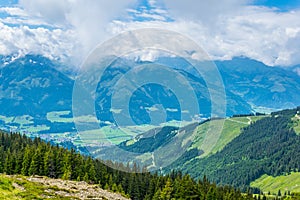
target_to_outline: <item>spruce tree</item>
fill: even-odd
[[[25,176],[29,175],[28,174],[29,168],[30,168],[31,158],[32,157],[30,147],[28,146],[26,146],[24,155],[22,165],[21,174]]]

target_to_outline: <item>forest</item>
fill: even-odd
[[[103,161],[82,155],[73,150],[69,150],[58,146],[54,146],[45,142],[38,138],[32,139],[18,133],[12,133],[0,132],[0,173],[11,174],[20,174],[26,176],[38,175],[69,180],[85,181],[89,183],[99,184],[100,187],[123,195],[129,197],[134,200],[145,199],[200,199],[207,200],[222,199],[226,200],[237,199],[253,199],[253,195],[249,193],[243,194],[237,189],[226,185],[222,186],[218,186],[214,183],[209,182],[205,175],[202,179],[195,180],[188,175],[177,171],[172,171],[171,173],[164,175],[157,173],[150,173],[144,168],[135,165],[131,166],[118,163],[107,163],[105,164],[113,165],[117,168],[130,170],[131,173],[116,170],[105,165]]]

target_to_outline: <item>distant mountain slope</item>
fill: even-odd
[[[67,110],[71,110],[71,101],[73,81],[69,77],[57,70],[55,64],[50,60],[40,56],[27,55],[27,56],[18,59],[0,68],[0,88],[1,92],[0,105],[0,114],[7,116],[16,116],[29,115],[34,117],[38,117],[46,116],[47,113],[51,111]]]
[[[24,57],[18,58],[9,62],[4,62],[0,68],[0,125],[3,129],[39,133],[48,132],[60,133],[74,131],[75,127],[71,120],[69,123],[62,123],[50,121],[47,117],[49,113],[61,111],[71,112],[72,106],[72,89],[74,81],[67,75],[58,70],[61,66],[57,63],[39,55],[27,55]]]
[[[170,166],[165,169],[167,171],[180,167],[180,169],[185,169],[185,165],[195,159],[206,157],[216,153],[220,151],[235,138],[241,134],[243,128],[248,126],[252,123],[267,116],[253,116],[249,115],[249,116],[234,117],[225,119],[220,119],[208,120],[199,124],[200,123],[194,123],[186,125],[180,128],[171,126],[172,125],[157,128],[153,128],[146,132],[138,135],[132,139],[124,141],[115,146],[95,148],[91,148],[91,154],[104,160],[109,159],[121,162],[135,161],[142,166],[147,166],[149,170],[153,170],[153,161],[160,163],[162,162],[159,160],[169,161]],[[223,121],[224,123],[223,129],[216,141],[215,139],[216,135],[214,133],[207,135],[207,130],[222,124]],[[179,159],[175,161],[175,155],[171,156],[171,160],[167,156],[162,159],[160,152],[166,155],[169,155],[164,151],[161,150],[166,147],[169,145],[170,156],[173,151],[181,155],[177,155]],[[206,137],[205,145],[203,145],[204,141]],[[176,148],[183,148],[180,150]]]
[[[300,168],[300,153],[299,149],[300,143],[300,136],[296,134],[293,128],[293,123],[291,119],[300,111],[300,108],[291,110],[287,110],[273,113],[270,117],[266,117],[258,121],[243,129],[242,133],[225,146],[224,149],[208,157],[195,159],[185,165],[182,170],[189,173],[195,177],[200,177],[206,174],[214,181],[220,184],[231,184],[238,187],[249,186],[251,182],[258,178],[264,174],[275,176],[281,175],[289,172],[298,171]]]
[[[175,83],[180,85],[181,81],[178,77],[170,73],[170,77],[162,76],[160,70],[156,70],[155,65],[153,68],[149,67],[145,69],[134,70],[134,68],[143,64],[147,64],[151,66],[151,62],[137,62],[125,59],[117,59],[103,72],[103,76],[98,84],[96,102],[95,104],[98,118],[102,121],[107,121],[114,122],[113,112],[111,110],[112,93],[114,95],[115,85],[121,77],[130,72],[135,73],[137,77],[140,74],[153,74],[153,76],[161,77],[161,80],[157,80],[162,84],[147,84],[140,87],[133,92],[128,105],[132,120],[137,124],[147,124],[151,123],[150,114],[151,108],[159,109],[155,107],[157,104],[161,105],[166,111],[166,115],[165,117],[167,121],[176,120],[180,120],[184,114],[181,110],[180,99],[170,90],[170,86],[166,85],[163,79],[175,80]],[[197,101],[202,117],[211,117],[211,106],[212,102],[217,100],[212,99],[206,84],[205,79],[194,74],[188,62],[180,58],[161,58],[154,62],[155,63],[170,67],[178,74],[182,75],[186,81],[187,80],[197,97]],[[240,97],[234,94],[230,91],[226,89],[226,115],[231,116],[235,114],[242,114],[252,112],[251,106]],[[195,113],[195,110],[186,110],[187,114],[184,115],[190,115],[190,119],[200,113]],[[131,92],[131,88],[124,84],[124,91]],[[124,110],[120,110],[118,114],[124,116],[128,116]],[[219,90],[212,88],[210,88],[214,93],[219,94]],[[186,104],[192,103],[189,98],[184,99]],[[129,125],[123,122],[127,120],[126,118],[120,123],[124,123],[124,126]],[[124,95],[118,95],[119,99],[124,98]]]
[[[224,61],[217,61],[215,62],[219,69],[223,79],[226,88],[230,91],[239,96],[255,107],[262,107],[280,110],[281,109],[293,108],[300,105],[300,93],[296,91],[300,91],[300,76],[296,73],[282,67],[270,67],[260,62],[246,58],[233,58],[232,60]]]

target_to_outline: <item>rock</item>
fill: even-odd
[[[64,197],[72,197],[82,199],[100,199],[121,200],[127,200],[128,198],[123,197],[121,194],[113,193],[109,191],[105,190],[101,188],[97,185],[92,185],[82,181],[81,182],[71,181],[59,179],[52,179],[44,177],[37,176],[33,176],[26,179],[31,182],[39,183],[48,187],[53,188],[53,187],[56,189],[47,189],[44,191],[50,194],[55,194]]]

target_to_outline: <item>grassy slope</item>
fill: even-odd
[[[210,137],[215,137],[215,135],[208,136],[208,139],[205,141],[209,144],[203,145],[202,145],[205,137],[208,130],[209,126],[213,129],[221,124],[222,124],[223,119],[219,120],[215,120],[208,122],[202,124],[197,127],[194,133],[194,137],[193,142],[190,148],[188,149],[198,149],[202,151],[203,149],[204,153],[200,156],[198,156],[191,159],[181,164],[182,166],[178,168],[180,169],[184,169],[186,165],[192,161],[196,158],[201,158],[209,156],[214,154],[221,150],[236,137],[240,135],[241,131],[242,128],[246,127],[252,122],[254,122],[266,116],[251,116],[247,117],[237,117],[229,118],[225,119],[223,126],[223,128],[219,138],[218,138],[216,142],[213,141],[216,140]],[[213,145],[212,149],[209,147]]]
[[[300,114],[296,114],[295,117],[292,118],[294,131],[296,132],[296,134],[300,135]]]
[[[252,122],[254,122],[264,117],[265,116],[251,116],[249,117],[238,117],[230,118],[226,119],[224,123],[222,132],[219,138],[209,155],[213,154],[221,150],[230,142],[241,133],[241,128],[243,128],[247,126]],[[205,136],[205,134],[209,126],[209,123],[204,123],[197,127],[197,131],[194,142],[192,146],[192,148],[200,148],[202,143]],[[212,127],[217,126],[220,120],[214,120],[210,122]]]
[[[277,194],[278,190],[281,190],[282,194],[283,193],[286,191],[288,191],[300,193],[300,174],[299,172],[297,173],[291,173],[290,175],[274,177],[266,175],[264,175],[251,183],[251,187],[255,187],[259,188],[264,192],[269,192]]]

